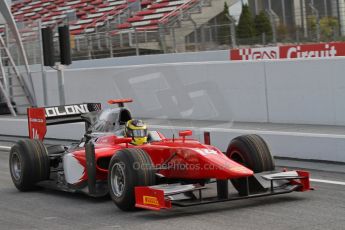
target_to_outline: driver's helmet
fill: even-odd
[[[133,141],[131,143],[135,145],[141,145],[147,142],[147,135],[148,137],[147,127],[145,123],[141,120],[136,120],[135,119],[127,121],[125,128],[125,133],[126,137],[132,137]]]

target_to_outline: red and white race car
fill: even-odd
[[[114,203],[122,210],[132,210],[136,208],[142,208],[154,210],[170,208],[174,205],[181,206],[190,206],[289,193],[293,191],[310,191],[309,173],[305,171],[272,172],[275,168],[274,162],[267,145],[263,139],[256,135],[246,135],[237,137],[231,141],[225,154],[215,147],[210,145],[210,133],[205,132],[205,144],[191,138],[187,138],[193,134],[190,130],[181,131],[178,138],[167,138],[158,131],[148,131],[147,136],[147,141],[140,145],[132,145],[133,137],[123,134],[124,125],[133,118],[130,111],[124,107],[124,103],[132,102],[132,99],[110,100],[110,104],[118,105],[118,108],[101,110],[101,103],[90,103],[41,108],[28,108],[29,139],[18,141],[11,149],[9,162],[11,176],[14,184],[20,191],[32,190],[40,186],[44,186],[70,192],[82,192],[92,196],[103,196],[109,193]],[[59,145],[47,146],[42,142],[49,125],[65,124],[74,122],[85,122],[86,129],[85,134],[79,143],[63,146]],[[217,183],[217,193],[212,197],[203,198],[203,191],[212,182]],[[236,188],[239,194],[229,194],[228,181]]]

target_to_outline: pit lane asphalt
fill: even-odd
[[[16,190],[12,183],[8,168],[8,151],[0,151],[0,229],[18,230],[45,229],[74,229],[95,229],[99,230],[118,229],[148,229],[152,230],[193,229],[223,229],[245,230],[260,229],[278,230],[283,229],[332,229],[336,230],[345,229],[345,186],[323,183],[312,183],[316,190],[305,193],[293,193],[285,195],[232,202],[185,208],[175,208],[171,210],[158,212],[148,211],[124,212],[117,209],[109,198],[96,199],[80,194],[74,194],[46,189],[33,192],[22,193]],[[340,181],[345,181],[345,173],[311,170],[312,178]]]

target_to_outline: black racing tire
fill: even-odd
[[[130,211],[135,210],[135,190],[134,192],[136,186],[147,186],[154,185],[156,180],[155,175],[155,171],[150,157],[144,150],[131,148],[132,149],[123,149],[116,152],[112,158],[109,165],[108,179],[109,193],[112,199],[116,206],[122,210],[126,211]]]
[[[250,169],[255,173],[260,173],[266,171],[274,171],[275,167],[274,161],[267,144],[264,139],[259,136],[254,134],[245,135],[234,138],[230,143],[227,150],[226,154],[230,159],[235,161],[245,166]],[[240,179],[232,179],[231,181],[233,185],[240,195],[247,195],[246,181],[245,177]],[[249,182],[249,193],[256,193],[262,191],[263,189],[254,178],[248,178]]]
[[[38,140],[20,140],[12,147],[10,151],[9,162],[10,173],[14,184],[17,189],[21,191],[28,191],[32,190],[37,189],[36,183],[49,179],[50,169],[50,161],[48,156],[48,152],[46,148],[42,142]]]

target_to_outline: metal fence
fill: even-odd
[[[73,60],[95,59],[115,57],[169,53],[190,52],[212,50],[224,50],[237,47],[264,46],[287,43],[292,44],[315,42],[343,41],[345,38],[339,35],[339,27],[330,28],[325,32],[316,27],[307,30],[300,28],[290,28],[274,24],[272,34],[261,34],[248,38],[242,38],[236,35],[235,23],[221,24],[213,21],[206,24],[199,25],[197,22],[185,22],[171,26],[160,26],[158,30],[131,30],[119,32],[110,27],[99,31],[71,37],[72,56]],[[42,64],[42,51],[41,38],[39,29],[31,30],[29,28],[40,28],[38,22],[29,22],[31,23],[21,24],[19,28],[23,37],[24,46],[28,56],[29,64]],[[8,40],[11,51],[15,59],[16,63],[21,64],[20,56],[14,44],[11,47],[11,37],[9,36]],[[55,55],[58,61],[59,53],[59,45],[57,37],[55,40]],[[33,26],[32,23],[38,23]]]
[[[154,31],[152,30],[142,31],[133,30],[117,34],[112,31],[107,31],[74,37],[72,43],[73,60],[106,58],[124,56],[139,55],[144,55],[162,53],[169,53],[190,52],[212,50],[224,50],[237,47],[258,46],[265,46],[288,43],[298,44],[303,43],[319,42],[342,41],[345,39],[339,35],[338,28],[331,29],[327,35],[314,30],[309,30],[305,35],[305,31],[300,28],[280,28],[277,26],[275,34],[261,34],[248,38],[241,38],[237,36],[233,24],[209,24],[199,26],[189,25],[185,25],[181,27],[171,26],[173,27],[162,27],[158,30]]]

